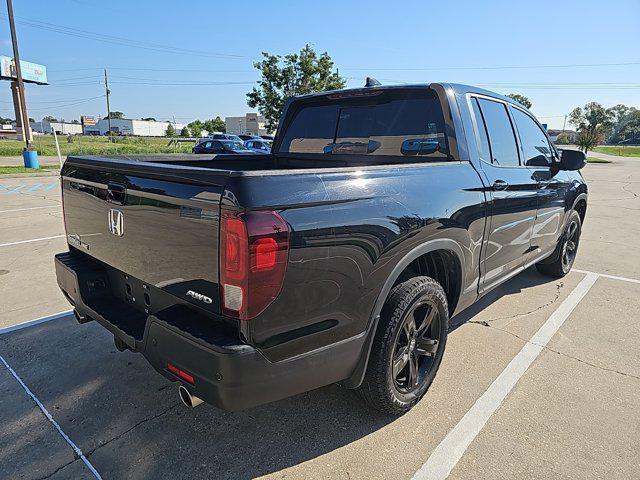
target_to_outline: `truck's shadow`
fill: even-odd
[[[320,456],[358,440],[396,420],[364,408],[354,393],[337,386],[330,386],[275,403],[236,413],[227,413],[206,405],[190,410],[178,403],[177,388],[152,370],[140,355],[116,352],[110,335],[98,325],[77,325],[70,317],[0,336],[0,352],[51,412],[62,428],[83,451],[105,478],[250,478],[282,470]],[[478,312],[503,296],[515,294],[525,288],[549,281],[530,270],[508,282],[452,321],[452,331],[460,327]],[[26,472],[30,472],[27,462],[41,462],[24,449],[9,448],[0,451],[0,465],[7,465],[19,455]],[[19,426],[22,418],[3,418],[21,409],[3,409],[2,420]],[[3,397],[0,402],[32,402],[25,396]],[[33,433],[25,426],[21,434],[27,438]],[[358,462],[366,462],[367,458],[357,458]],[[60,466],[51,464],[51,472]]]

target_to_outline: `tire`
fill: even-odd
[[[401,415],[411,409],[425,394],[432,382],[440,365],[446,344],[449,319],[447,300],[443,287],[431,277],[419,276],[405,281],[396,286],[388,296],[381,313],[364,379],[357,392],[370,407],[388,414]]]
[[[568,274],[572,267],[576,257],[581,233],[581,219],[578,211],[572,210],[565,229],[553,254],[549,257],[536,264],[536,268],[541,274],[555,278],[561,278]]]

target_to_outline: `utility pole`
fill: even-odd
[[[32,136],[26,104],[25,92],[20,63],[18,45],[12,5],[12,0],[6,0],[11,33],[14,59],[16,71],[17,82],[12,82],[12,89],[14,90],[14,106],[16,113],[16,122],[19,123],[22,129],[23,139],[25,140],[27,149],[31,146],[32,140]],[[16,99],[20,105],[15,105]]]
[[[110,92],[109,88],[108,83],[107,69],[105,67],[104,72],[105,83],[106,97],[107,114],[108,122],[108,134],[109,142],[111,139],[111,127],[110,104]]]
[[[564,118],[563,127],[562,132],[565,132],[566,122],[567,119],[567,115],[565,113]]]

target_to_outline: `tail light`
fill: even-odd
[[[280,293],[285,274],[289,248],[289,233],[287,224],[277,212],[269,211],[235,212],[231,210],[221,209],[219,259],[221,306],[223,314],[244,320],[253,318],[261,313]]]

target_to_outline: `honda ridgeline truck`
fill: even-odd
[[[423,396],[433,380],[444,353],[449,320],[491,290],[533,264],[542,274],[561,278],[574,263],[587,206],[587,186],[578,170],[585,165],[585,154],[572,150],[557,151],[543,128],[526,108],[500,95],[472,87],[444,83],[389,87],[370,82],[368,87],[308,95],[290,99],[285,106],[270,155],[166,155],[127,157],[69,156],[60,174],[68,251],[55,256],[56,277],[80,324],[94,320],[113,334],[117,348],[141,353],[160,374],[178,383],[181,399],[192,407],[204,401],[230,411],[269,402],[337,382],[360,393],[365,402],[392,415],[406,412]]]

